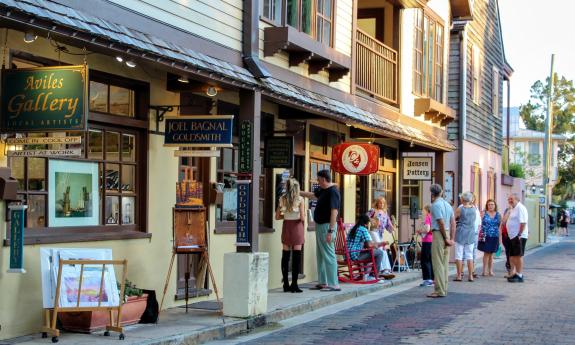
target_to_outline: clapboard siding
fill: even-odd
[[[242,0],[189,0],[185,1],[165,0],[110,0],[110,1],[157,20],[180,29],[230,48],[241,51],[242,47],[242,13],[243,9]]]
[[[458,33],[450,34],[449,66],[448,85],[448,105],[458,113],[457,120],[451,122],[447,127],[448,137],[449,140],[458,140],[458,134],[460,102],[460,60],[461,56],[460,51],[460,42]]]
[[[500,154],[502,149],[501,114],[502,110],[503,78],[501,73],[504,69],[505,63],[503,52],[503,43],[500,36],[500,27],[497,4],[497,0],[474,1],[474,15],[473,20],[469,22],[466,29],[468,38],[466,50],[467,56],[467,74],[466,97],[467,112],[466,117],[466,140]],[[454,63],[459,69],[460,48],[454,45],[454,41],[459,41],[455,32],[452,37],[450,57],[450,75],[449,98],[450,106],[458,109],[459,101],[459,79],[455,77]],[[472,100],[472,86],[473,78],[471,62],[472,63],[473,46],[478,46],[480,51],[481,71],[480,96],[479,105]],[[499,71],[499,115],[492,114],[492,104],[493,70],[495,66]],[[458,136],[457,122],[453,122],[448,128],[450,139],[455,140]]]

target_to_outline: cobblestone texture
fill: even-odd
[[[526,257],[525,283],[509,283],[503,278],[504,268],[502,263],[496,264],[496,277],[479,277],[473,282],[450,282],[448,297],[440,299],[425,298],[432,288],[416,288],[362,305],[298,326],[276,332],[243,344],[291,344],[296,345],[315,344],[498,344],[575,344],[575,333],[572,328],[575,323],[575,264],[575,241],[563,241]]]

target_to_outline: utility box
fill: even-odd
[[[11,169],[7,167],[0,167],[0,199],[7,201],[14,201],[18,200],[17,193],[18,181],[11,176]]]

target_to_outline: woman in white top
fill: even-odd
[[[283,220],[281,239],[283,247],[281,264],[284,292],[290,292],[299,293],[303,291],[297,285],[298,276],[301,270],[301,252],[305,237],[304,226],[305,213],[303,197],[300,194],[300,186],[297,180],[293,178],[289,178],[286,183],[286,193],[280,197],[278,209],[276,211],[276,220]],[[293,251],[292,262],[292,282],[289,286],[288,277],[290,253],[290,247]]]

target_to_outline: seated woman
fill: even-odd
[[[369,251],[361,251],[362,249],[373,248],[373,253],[376,263],[376,267],[379,268],[381,264],[384,253],[382,249],[374,248],[374,244],[371,239],[368,229],[370,222],[369,215],[363,214],[358,217],[357,222],[353,228],[352,228],[347,237],[347,248],[350,254],[350,260],[371,260],[371,255]]]

